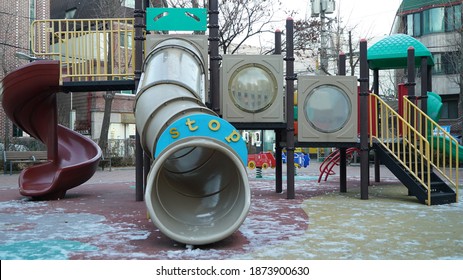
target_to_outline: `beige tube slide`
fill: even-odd
[[[193,245],[201,245],[213,243],[226,238],[235,232],[245,220],[250,207],[250,192],[246,169],[247,153],[245,144],[235,128],[204,105],[204,97],[206,93],[207,70],[200,47],[196,44],[202,40],[191,41],[181,37],[156,35],[156,40],[149,37],[142,75],[137,92],[135,108],[136,125],[144,151],[152,157],[153,161],[146,183],[145,200],[150,217],[155,225],[164,234],[177,242]]]

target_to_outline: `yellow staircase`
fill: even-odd
[[[428,205],[449,203],[456,202],[458,198],[458,168],[459,164],[458,143],[455,139],[414,104],[404,97],[404,115],[400,115],[376,94],[371,94],[368,102],[375,104],[378,109],[378,113],[375,121],[370,122],[370,142],[370,146],[376,149],[382,161],[409,190],[410,194],[415,195],[419,200]],[[433,137],[427,137],[431,132],[442,135],[449,140],[449,146],[436,143]]]

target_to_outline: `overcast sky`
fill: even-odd
[[[352,26],[357,26],[358,31],[356,32],[361,38],[381,37],[389,34],[396,12],[402,1],[403,0],[335,0],[336,8],[335,14],[329,16],[333,18],[339,9],[341,17],[345,25]],[[310,0],[281,0],[288,9],[300,10],[300,14],[294,17],[295,19],[299,18],[310,17],[311,8],[310,7]],[[284,25],[280,28],[284,30]]]

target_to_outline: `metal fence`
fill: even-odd
[[[122,166],[135,165],[135,139],[129,138],[127,139],[108,139],[108,149],[106,155],[106,157],[110,156],[112,159],[112,166]],[[45,151],[46,147],[43,143],[34,138],[30,137],[14,137],[9,139],[8,146],[6,150],[17,151]],[[3,162],[3,152],[5,149],[3,140],[0,144],[0,157],[2,158],[1,162]],[[98,143],[98,139],[94,139],[95,142]]]
[[[135,139],[129,138],[127,139],[110,139],[109,138],[108,143],[110,154],[112,157],[133,158],[135,157]]]

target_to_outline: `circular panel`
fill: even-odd
[[[233,103],[239,108],[244,111],[254,113],[262,111],[268,108],[272,104],[276,97],[277,93],[277,81],[273,74],[266,68],[260,65],[254,64],[247,64],[238,68],[233,74],[229,82],[228,88],[230,97]]]
[[[352,113],[351,110],[351,102],[347,94],[338,87],[330,85],[324,85],[315,88],[309,93],[305,99],[304,106],[304,114],[307,120],[313,128],[321,132],[328,133],[332,133],[338,131],[344,127],[350,118]]]

